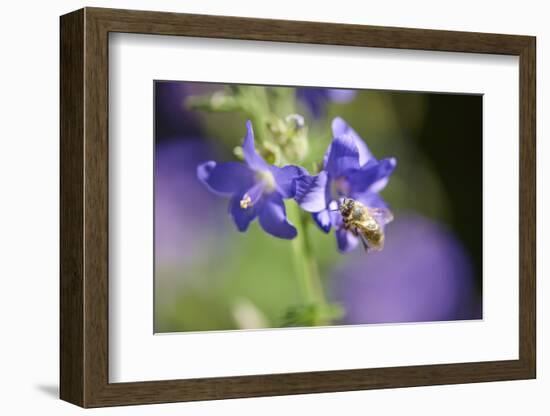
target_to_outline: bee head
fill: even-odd
[[[342,216],[346,217],[350,215],[353,209],[354,205],[354,199],[344,198],[342,201],[341,205],[339,206],[339,210]]]

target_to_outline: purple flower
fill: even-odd
[[[342,217],[338,211],[339,201],[345,197],[351,198],[360,202],[370,208],[387,208],[386,203],[378,194],[386,185],[396,165],[396,159],[388,158],[378,161],[371,153],[364,142],[352,128],[342,118],[335,118],[332,123],[333,139],[327,150],[324,159],[323,170],[316,176],[304,175],[296,180],[296,194],[295,198],[303,210],[313,213],[313,218],[322,230],[328,233],[333,225],[336,229],[336,236],[339,249],[344,253],[356,248],[359,239],[343,227]]]
[[[197,177],[213,192],[219,195],[230,197],[229,212],[239,231],[243,232],[247,230],[249,225],[257,217],[261,226],[266,232],[276,237],[286,239],[293,239],[297,234],[295,227],[287,220],[283,199],[292,198],[295,194],[295,179],[306,171],[296,166],[279,167],[268,164],[256,151],[254,145],[254,136],[251,121],[246,122],[247,132],[242,145],[245,163],[234,162],[218,163],[214,161],[209,161],[197,166]]]
[[[306,87],[297,89],[297,98],[304,103],[304,104],[310,111],[314,118],[321,118],[325,113],[327,104],[331,101],[341,103],[346,103],[350,101],[355,97],[357,92],[355,90],[341,89],[321,88]]]

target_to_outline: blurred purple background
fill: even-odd
[[[383,251],[366,256],[357,256],[337,269],[332,280],[333,298],[346,306],[346,315],[342,322],[349,324],[411,322],[481,319],[481,299],[476,293],[476,283],[471,262],[463,246],[450,231],[437,223],[415,214],[402,214],[387,228],[386,243]]]
[[[219,224],[213,223],[211,219],[219,209],[217,202],[217,198],[196,180],[196,171],[198,164],[212,157],[211,149],[203,139],[188,138],[167,140],[158,143],[155,150],[155,250],[156,262],[166,265],[183,264],[185,260],[201,254],[206,241]]]

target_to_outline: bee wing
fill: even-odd
[[[369,212],[380,225],[385,225],[390,222],[394,219],[392,212],[389,209],[385,208],[368,208]]]

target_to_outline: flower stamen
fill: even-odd
[[[252,206],[252,201],[251,197],[247,194],[246,193],[240,201],[240,206],[242,209],[246,209]]]

